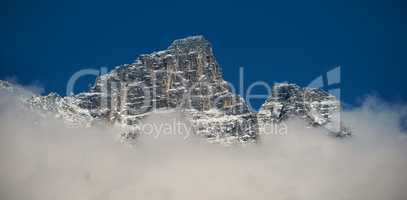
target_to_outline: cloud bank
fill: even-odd
[[[258,144],[243,146],[224,147],[205,143],[199,138],[190,138],[184,141],[183,134],[159,134],[158,138],[146,136],[141,137],[138,144],[131,148],[116,141],[118,130],[114,127],[68,128],[60,121],[50,118],[39,118],[36,113],[21,109],[13,98],[2,94],[0,101],[0,199],[14,200],[31,199],[51,200],[58,199],[101,199],[143,199],[147,200],[174,199],[180,200],[185,199],[278,199],[334,199],[406,199],[407,170],[407,135],[400,129],[400,120],[406,110],[401,106],[391,106],[374,99],[368,99],[363,106],[344,112],[343,119],[353,130],[354,136],[340,139],[327,136],[325,130],[316,128],[307,128],[303,122],[295,120],[287,121],[288,133],[284,135],[274,135],[262,136]],[[178,113],[150,117],[150,123],[159,123],[171,118],[183,119]]]

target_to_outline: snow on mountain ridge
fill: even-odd
[[[311,124],[321,126],[327,124],[330,120],[330,115],[339,110],[339,102],[328,94],[320,90],[301,89],[293,84],[285,86],[275,84],[273,94],[262,107],[258,114],[251,112],[243,99],[234,93],[223,78],[220,68],[213,53],[211,45],[203,36],[193,36],[176,40],[166,50],[140,55],[134,63],[121,65],[106,74],[99,76],[89,91],[70,96],[62,97],[54,93],[44,96],[33,96],[24,101],[34,108],[47,112],[51,112],[68,123],[76,125],[90,125],[97,121],[104,121],[111,124],[118,124],[124,127],[135,127],[140,126],[141,120],[158,109],[172,109],[180,111],[185,114],[185,118],[192,124],[196,134],[207,137],[210,141],[224,143],[247,143],[255,142],[259,132],[259,127],[268,122],[279,123],[293,115],[301,116],[307,119]],[[123,131],[122,137],[128,139],[137,138],[137,129],[127,129],[133,131]],[[310,108],[319,102],[317,110]],[[7,84],[0,84],[5,89]],[[312,110],[315,114],[309,114]]]

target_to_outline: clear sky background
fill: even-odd
[[[269,83],[287,81],[305,86],[312,80],[337,65],[342,66],[342,77],[341,84],[342,98],[346,103],[355,104],[365,95],[374,93],[389,101],[407,101],[407,29],[407,3],[403,1],[374,0],[360,1],[355,0],[321,1],[310,0],[306,1],[189,1],[68,1],[61,3],[54,1],[2,0],[0,4],[0,79],[16,78],[20,84],[39,83],[45,87],[45,92],[55,91],[64,95],[67,82],[71,75],[81,69],[106,67],[110,69],[117,65],[131,62],[140,54],[165,49],[175,39],[198,34],[204,35],[213,45],[215,55],[223,70],[225,79],[237,85],[240,65],[244,67],[246,87],[252,82],[262,80]],[[93,77],[82,80],[76,90],[80,91],[85,89]]]

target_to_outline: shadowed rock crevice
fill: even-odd
[[[174,41],[166,50],[141,55],[132,63],[118,66],[108,73],[97,77],[96,81],[89,91],[70,96],[61,97],[54,93],[44,96],[33,95],[25,100],[31,107],[52,113],[70,123],[76,125],[85,125],[89,126],[100,121],[118,125],[128,129],[121,134],[124,139],[133,139],[137,138],[139,127],[144,118],[154,112],[160,112],[164,110],[172,110],[183,113],[184,117],[193,127],[195,134],[205,136],[212,142],[229,143],[250,143],[255,141],[263,126],[269,123],[279,123],[294,116],[303,118],[315,126],[323,126],[332,124],[334,113],[340,112],[340,103],[331,95],[319,89],[313,89],[301,88],[293,84],[276,84],[273,88],[273,93],[263,105],[258,114],[250,111],[245,101],[239,96],[233,93],[229,85],[224,79],[219,65],[213,53],[211,44],[202,36],[194,36]],[[339,128],[336,132],[338,136],[346,135]]]

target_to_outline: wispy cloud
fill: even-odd
[[[363,106],[345,112],[342,117],[353,130],[353,137],[340,139],[327,136],[325,130],[316,128],[306,128],[302,122],[294,120],[288,122],[288,133],[283,136],[263,136],[258,144],[241,147],[225,147],[203,143],[199,140],[184,140],[182,136],[159,137],[155,139],[141,136],[140,141],[133,149],[119,143],[115,138],[119,132],[113,127],[68,128],[60,121],[51,118],[39,120],[35,112],[28,112],[18,107],[13,98],[1,96],[0,113],[0,193],[1,199],[129,199],[320,199],[405,199],[407,195],[405,188],[407,184],[407,138],[400,128],[400,119],[405,109],[401,106],[394,106],[369,98]],[[168,118],[175,117],[169,114]]]

